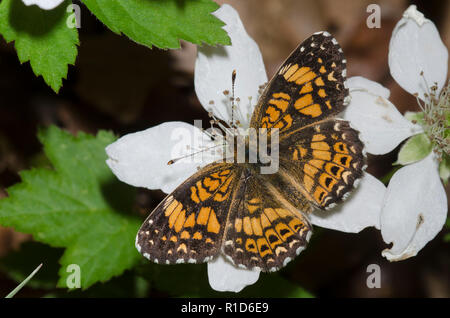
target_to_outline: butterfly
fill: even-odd
[[[136,237],[136,246],[140,253],[153,262],[166,264],[207,262],[223,253],[234,265],[248,269],[257,268],[265,272],[278,270],[284,266],[305,248],[312,233],[312,228],[307,215],[315,209],[326,210],[345,198],[355,186],[355,181],[361,177],[364,165],[363,145],[358,136],[358,132],[346,121],[334,117],[344,110],[349,92],[345,85],[346,73],[346,62],[342,50],[336,40],[328,32],[318,32],[309,37],[293,51],[264,89],[253,112],[250,123],[251,128],[279,128],[279,167],[277,173],[261,174],[259,170],[261,163],[214,162],[204,167],[181,184],[158,205],[143,223]]]

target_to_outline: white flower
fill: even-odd
[[[359,77],[349,78],[348,85],[351,91],[352,100],[344,115],[361,133],[361,138],[365,144],[367,152],[374,154],[384,154],[390,152],[404,140],[410,138],[400,151],[398,163],[406,165],[398,170],[391,178],[384,201],[380,220],[382,237],[386,243],[393,243],[392,247],[383,251],[382,255],[391,261],[402,260],[416,255],[428,242],[434,238],[444,225],[447,213],[447,198],[439,177],[437,160],[445,146],[439,146],[439,141],[445,143],[442,134],[445,128],[445,120],[441,120],[443,113],[450,112],[448,95],[444,92],[438,97],[445,83],[447,73],[448,53],[433,22],[427,19],[412,5],[405,12],[402,19],[397,23],[391,38],[389,52],[389,65],[391,74],[400,86],[418,98],[426,116],[437,116],[433,110],[439,109],[440,119],[432,118],[433,130],[427,124],[419,125],[420,121],[415,120],[411,122],[401,115],[392,103],[388,102],[389,90],[369,80]],[[411,150],[419,144],[423,144],[418,151]],[[429,83],[436,87],[430,88]],[[434,137],[435,143],[430,142]]]
[[[268,81],[260,51],[256,43],[248,36],[236,11],[230,5],[224,5],[213,14],[226,23],[225,29],[232,40],[232,45],[223,47],[199,47],[195,68],[195,88],[197,96],[206,111],[210,112],[216,117],[229,122],[231,118],[230,98],[222,92],[231,90],[231,80],[233,69],[237,72],[235,91],[237,106],[235,114],[242,128],[247,128],[258,96],[259,86]],[[191,149],[198,149],[191,144],[204,141],[204,148],[214,147],[214,142],[198,128],[182,122],[168,122],[144,131],[126,135],[106,148],[109,158],[107,163],[119,179],[131,185],[153,189],[160,189],[167,193],[171,192],[184,180],[194,173],[197,168],[213,161],[215,156],[203,157],[201,163],[183,160],[177,160],[176,164],[167,165],[168,161],[174,158],[173,149],[177,145],[176,158],[190,153]],[[356,233],[369,226],[380,227],[380,218],[381,204],[386,189],[382,183],[369,174],[364,174],[359,186],[345,204],[328,211],[316,212],[310,216],[312,224],[342,231]],[[237,268],[221,255],[208,263],[208,274],[210,285],[217,291],[239,291],[258,280],[259,271]],[[175,134],[178,138],[173,139],[175,129],[186,133]],[[182,137],[195,134],[194,140]]]
[[[61,4],[64,0],[22,0],[24,4],[28,6],[32,5],[36,5],[45,10],[50,10],[55,8]]]

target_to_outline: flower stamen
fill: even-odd
[[[420,99],[418,93],[414,94],[420,108],[423,113],[423,121],[422,125],[425,133],[433,144],[433,151],[436,155],[439,162],[442,161],[443,154],[450,155],[450,138],[448,121],[450,117],[450,81],[443,88],[439,95],[437,94],[438,86],[436,82],[433,86],[429,86],[422,72],[420,74],[425,83],[427,90],[422,100]]]

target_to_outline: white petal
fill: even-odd
[[[389,65],[391,74],[398,84],[407,91],[412,94],[417,93],[422,97],[427,88],[423,79],[419,74],[423,71],[429,86],[438,83],[438,92],[443,86],[447,77],[448,52],[440,37],[435,25],[431,20],[424,18],[423,14],[416,10],[416,6],[412,5],[405,12],[402,19],[398,22],[391,37],[389,49]]]
[[[208,263],[208,275],[210,286],[215,290],[224,292],[225,291],[239,292],[245,287],[254,284],[258,280],[260,272],[259,270],[250,270],[239,268],[235,266],[222,255],[219,255],[216,259]]]
[[[362,91],[369,92],[374,95],[380,96],[386,99],[390,98],[390,91],[382,85],[377,82],[373,81],[361,76],[353,76],[355,77],[348,78],[346,82],[347,85],[351,91],[351,93],[354,91]]]
[[[233,70],[237,72],[235,87],[235,97],[240,99],[238,106],[243,116],[240,120],[248,123],[249,119],[253,110],[253,106],[249,107],[250,103],[248,98],[252,96],[252,106],[257,102],[258,94],[258,87],[268,81],[261,54],[258,46],[255,42],[246,32],[237,12],[230,6],[225,4],[213,14],[227,24],[224,28],[227,32],[232,42],[232,46],[215,47],[207,46],[199,47],[195,68],[195,91],[203,107],[208,110],[212,108],[214,113],[220,118],[227,121],[231,119],[231,109],[229,99],[225,97],[223,93],[225,90],[232,91],[231,79]],[[213,108],[208,102],[214,101]]]
[[[380,216],[384,199],[386,188],[380,180],[365,172],[355,192],[351,193],[349,198],[339,205],[327,211],[316,211],[311,214],[310,219],[313,224],[325,228],[351,233],[357,233],[367,227],[372,226],[380,229]]]
[[[438,174],[438,167],[432,154],[422,160],[399,169],[393,176],[388,186],[385,203],[381,216],[381,232],[385,243],[393,243],[392,248],[384,250],[382,255],[391,261],[403,260],[416,255],[427,243],[435,237],[442,228],[445,222],[447,213],[447,200],[445,191]]]
[[[389,91],[385,88],[377,83],[361,77],[353,77],[347,80],[347,84],[350,90],[351,100],[344,113],[344,118],[350,121],[353,127],[359,131],[361,140],[364,142],[366,151],[372,154],[384,154],[391,151],[405,139],[415,134],[422,132],[422,128],[418,125],[413,124],[401,115],[394,105],[386,98],[389,96]]]
[[[41,9],[50,10],[55,8],[65,0],[21,0],[25,3],[24,4],[28,6],[33,5],[38,5]]]
[[[170,160],[186,155],[191,154],[194,150],[189,150],[186,146],[201,145],[208,146],[210,143],[205,134],[198,128],[183,122],[167,122],[140,132],[132,133],[124,136],[107,147],[106,150],[108,157],[107,164],[118,178],[122,181],[137,187],[144,187],[150,189],[160,189],[167,193],[172,191],[182,182],[191,175],[196,172],[198,166],[202,166],[212,161],[211,157],[204,154],[199,154],[194,156],[190,156],[171,165],[167,165]]]

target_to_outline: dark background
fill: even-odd
[[[0,39],[0,198],[6,196],[6,188],[20,181],[18,171],[28,168],[43,160],[41,145],[35,136],[39,126],[57,125],[73,133],[80,131],[95,133],[100,129],[111,130],[120,135],[141,130],[168,121],[179,120],[192,123],[194,119],[208,119],[194,92],[193,75],[196,50],[193,45],[183,42],[181,50],[173,51],[148,48],[137,44],[125,37],[114,34],[105,27],[82,5],[79,54],[75,65],[69,68],[68,78],[57,95],[39,78],[34,75],[28,63],[20,65],[13,46]],[[304,0],[253,0],[239,1],[217,1],[231,4],[237,9],[248,32],[260,46],[269,77],[273,75],[279,65],[301,41],[316,31],[326,30],[333,34],[342,46],[348,61],[348,76],[361,75],[378,82],[391,90],[391,100],[403,114],[406,110],[419,111],[416,100],[397,85],[390,75],[387,62],[389,42],[392,30],[409,4],[416,4],[426,17],[434,21],[446,46],[450,47],[450,1]],[[380,255],[386,246],[378,230],[367,229],[358,234],[349,234],[328,230],[317,229],[309,248],[288,267],[283,276],[305,288],[316,296],[365,297],[450,297],[450,243],[443,243],[444,230],[414,258],[391,264]],[[29,235],[18,233],[12,229],[0,227],[0,258],[19,249],[21,244],[32,239]],[[135,205],[143,219],[165,195],[161,192],[140,189]],[[369,158],[369,172],[380,178],[390,172],[398,149],[389,154]],[[368,29],[366,8],[369,3],[380,3],[382,16],[381,29]],[[366,288],[367,266],[372,263],[380,265],[382,277],[381,289]],[[0,295],[5,295],[18,284],[7,274],[0,272]],[[18,296],[43,296],[44,292],[27,287]]]

